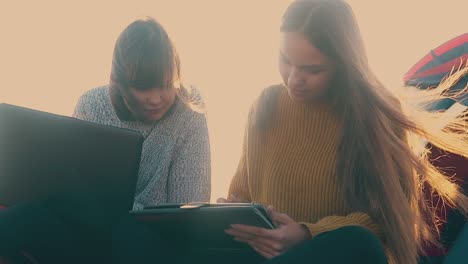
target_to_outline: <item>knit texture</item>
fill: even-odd
[[[241,159],[236,173],[229,188],[229,195],[233,195],[247,202],[255,202],[266,205],[272,205],[277,211],[285,213],[297,221],[305,224],[313,236],[348,225],[356,225],[368,228],[376,234],[382,237],[382,231],[371,219],[367,214],[360,212],[352,212],[346,205],[344,195],[339,184],[337,173],[337,153],[341,132],[341,122],[330,106],[324,103],[304,104],[297,103],[292,100],[283,86],[274,86],[265,90],[259,98],[255,107],[262,108],[266,98],[273,92],[278,93],[277,100],[271,109],[268,127],[264,132],[254,122],[255,108],[250,112]]]
[[[154,205],[162,203],[182,203],[196,201],[210,201],[210,182],[211,171],[210,162],[210,152],[208,130],[205,115],[193,111],[179,100],[176,100],[173,106],[162,119],[152,124],[147,124],[137,121],[121,121],[118,117],[111,102],[108,85],[90,90],[81,96],[75,109],[73,116],[80,119],[106,125],[133,130],[141,133],[145,138],[143,146],[134,204],[134,210],[141,209],[145,206]]]

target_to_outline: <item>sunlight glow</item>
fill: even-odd
[[[281,15],[291,0],[248,0],[230,1],[208,0],[186,1],[176,0],[130,1],[73,1],[46,0],[40,1],[23,1],[12,1],[0,5],[0,31],[2,35],[0,46],[0,68],[2,77],[0,81],[0,101],[70,116],[79,96],[87,90],[108,83],[114,42],[122,29],[133,20],[145,15],[153,16],[166,27],[180,53],[185,80],[196,85],[202,91],[207,103],[212,152],[212,199],[225,195],[238,161],[246,115],[250,105],[261,89],[280,80],[276,69],[278,29]],[[398,86],[403,73],[432,48],[466,31],[465,11],[468,6],[468,1],[456,0],[443,2],[418,0],[374,1],[351,0],[363,33],[371,64],[382,81],[390,87]]]

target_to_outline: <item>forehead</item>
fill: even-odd
[[[328,57],[326,56],[303,36],[303,34],[296,32],[283,32],[280,36],[280,51],[282,55],[286,57],[290,62],[296,65],[324,65],[329,63]]]

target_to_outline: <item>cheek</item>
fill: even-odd
[[[162,97],[166,105],[172,105],[174,103],[176,95],[176,90],[174,89],[167,89],[162,95]]]
[[[322,74],[309,76],[307,79],[308,86],[310,89],[323,91],[324,90],[328,89],[330,82],[330,76],[328,73],[324,73]]]
[[[138,104],[143,104],[146,100],[146,96],[144,95],[138,95],[133,97],[135,98],[135,99]]]
[[[290,66],[289,66],[285,64],[280,62],[279,65],[279,72],[281,76],[284,83],[285,84],[287,85],[290,73]]]
[[[138,108],[144,101],[145,96],[141,93],[136,91],[130,91],[126,97],[126,100],[129,105],[133,108]]]

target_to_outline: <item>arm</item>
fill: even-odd
[[[373,222],[369,215],[362,213],[356,212],[343,216],[331,216],[325,217],[321,219],[315,223],[300,223],[306,226],[310,233],[312,237],[314,237],[322,233],[334,230],[342,227],[349,226],[359,226],[364,227],[368,229],[378,236],[379,238],[383,238],[383,231],[377,224]]]
[[[235,200],[239,202],[251,202],[252,200],[249,189],[248,182],[248,174],[247,165],[246,150],[247,132],[245,132],[244,138],[243,149],[242,147],[241,157],[236,171],[232,180],[231,181],[228,193],[228,200]]]
[[[252,198],[250,192],[249,184],[248,180],[250,175],[249,174],[248,164],[249,160],[248,156],[249,136],[250,134],[250,140],[255,140],[254,138],[258,136],[259,130],[264,130],[267,125],[268,118],[272,113],[274,111],[279,94],[283,89],[281,85],[273,85],[263,90],[261,94],[251,107],[248,114],[246,129],[244,133],[243,144],[240,161],[236,172],[231,182],[228,194],[228,199],[235,198],[235,200],[242,202],[251,202]]]
[[[248,180],[246,161],[243,153],[236,172],[231,182],[228,193],[228,200],[234,200],[240,202],[251,203],[252,199],[250,195],[247,178]]]
[[[211,192],[211,161],[209,141],[208,130],[205,115],[197,115],[193,126],[191,127],[183,141],[177,148],[169,171],[168,186],[168,197],[167,201],[171,203],[200,202],[209,201]]]

